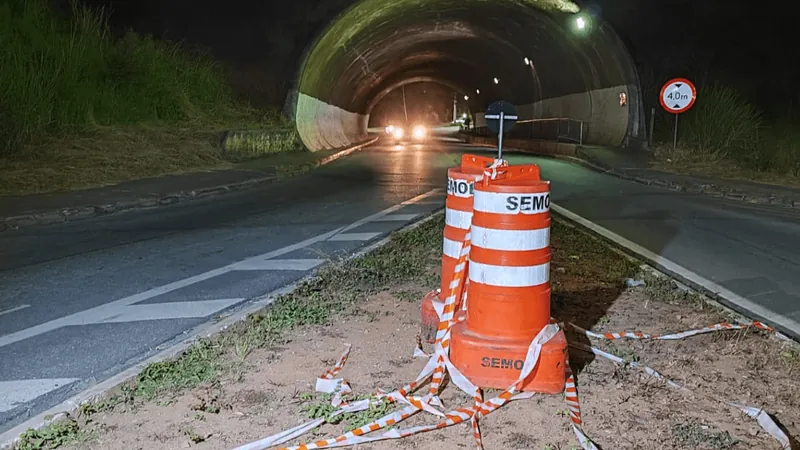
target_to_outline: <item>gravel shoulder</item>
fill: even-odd
[[[23,437],[18,449],[114,450],[195,448],[204,450],[233,448],[331,413],[330,397],[313,391],[316,378],[333,365],[347,343],[353,346],[342,373],[359,399],[375,393],[378,388],[393,390],[414,379],[425,364],[425,359],[412,357],[419,328],[419,300],[437,284],[443,220],[440,216],[411,231],[396,234],[389,244],[356,261],[333,263],[266,310],[212,338],[198,343],[177,360],[149,366],[133,383],[121,387],[100,403],[84,406],[78,414],[56,418],[49,427]],[[705,334],[675,341],[589,341],[584,335],[569,334],[572,343],[593,345],[622,359],[651,367],[689,390],[678,390],[628,364],[620,365],[570,348],[570,360],[577,377],[586,434],[603,449],[775,449],[781,446],[749,417],[723,401],[739,402],[766,410],[790,436],[800,436],[800,352],[795,345],[753,328]],[[660,277],[643,274],[638,264],[609,249],[604,243],[568,225],[556,221],[552,231],[553,317],[600,333],[635,329],[651,333],[677,332],[737,319],[714,305]],[[480,420],[486,449],[578,449],[562,396],[539,395],[527,400],[515,401]],[[470,426],[460,425],[403,439],[359,446],[365,449],[415,448],[423,450],[474,446]],[[393,411],[391,404],[379,404],[366,411],[342,416],[305,435],[306,441],[335,436]],[[471,397],[447,385],[441,397],[446,407],[471,406]],[[408,426],[437,423],[437,417],[422,412],[403,423]],[[624,279],[644,280],[645,286],[627,288]]]

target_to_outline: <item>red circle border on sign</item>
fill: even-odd
[[[697,91],[695,86],[692,82],[687,79],[683,78],[673,78],[665,83],[662,87],[659,94],[659,101],[663,109],[668,112],[674,114],[679,114],[688,111],[694,104],[696,100],[697,95]],[[692,92],[692,97],[689,103],[683,108],[679,110],[675,110],[668,108],[663,98],[664,93],[667,87],[675,83],[684,83],[690,87]]]

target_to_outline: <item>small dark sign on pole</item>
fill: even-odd
[[[503,135],[512,129],[518,119],[516,109],[513,104],[506,101],[501,100],[491,104],[487,109],[484,117],[488,128],[493,132],[498,134],[498,159],[502,159]]]

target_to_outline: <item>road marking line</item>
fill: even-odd
[[[15,312],[30,307],[31,305],[24,304],[7,310],[1,311],[0,312],[0,316],[1,316]]]
[[[161,295],[186,287],[235,270],[238,264],[245,264],[275,258],[326,240],[340,233],[344,233],[365,224],[390,214],[405,206],[416,203],[442,191],[442,189],[434,189],[425,193],[359,220],[349,225],[264,254],[259,255],[185,279],[180,280],[139,293],[105,304],[53,320],[0,337],[0,348],[5,346],[68,326],[75,326],[96,323],[120,313],[122,308]]]
[[[264,270],[308,271],[317,267],[326,261],[322,259],[270,259],[272,260],[252,261],[252,262],[236,264],[234,270],[241,271]]]
[[[732,291],[682,266],[653,252],[648,249],[617,234],[583,217],[555,204],[551,204],[551,209],[560,215],[627,249],[665,273],[675,277],[687,284],[692,284],[713,297],[718,297],[722,303],[739,310],[745,314],[749,313],[767,324],[787,330],[796,336],[800,336],[800,323],[771,311]]]
[[[105,318],[97,323],[118,323],[153,320],[181,319],[194,318],[202,318],[210,316],[222,310],[247,300],[244,298],[234,298],[232,299],[225,299],[198,301],[176,302],[159,303],[138,305],[132,305],[124,307],[121,312],[113,316]]]
[[[377,233],[374,232],[370,233],[342,233],[335,235],[328,239],[330,241],[366,241],[371,240],[383,234],[378,232]]]
[[[19,406],[29,402],[56,389],[81,380],[76,378],[66,378],[64,379],[42,379],[22,380],[0,381],[0,413],[9,411]]]
[[[441,204],[441,201],[437,200],[432,200],[430,201],[424,201],[418,202],[415,204],[420,205],[428,205],[437,204],[437,205]]]
[[[379,222],[383,222],[396,221],[405,222],[410,221],[419,216],[419,214],[389,214],[389,215],[379,218],[374,221]]]

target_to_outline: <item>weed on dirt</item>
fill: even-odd
[[[171,449],[184,447],[227,450],[318,418],[326,422],[306,435],[304,441],[339,435],[394,410],[397,406],[381,402],[360,413],[333,417],[330,396],[314,392],[316,377],[333,365],[346,343],[353,348],[341,374],[354,390],[351,399],[366,398],[378,389],[393,390],[414,379],[426,362],[411,356],[419,330],[419,300],[426,291],[437,287],[443,222],[440,216],[414,230],[396,234],[390,244],[358,260],[332,264],[269,307],[214,338],[199,343],[176,360],[148,367],[137,380],[90,411],[90,421],[78,422],[77,432],[94,439],[69,439],[44,448],[64,447],[73,450]],[[800,402],[797,375],[800,364],[796,348],[766,333],[746,330],[702,335],[679,341],[594,341],[570,332],[571,342],[595,345],[630,362],[647,364],[688,389],[677,390],[629,364],[618,365],[570,348],[570,362],[577,375],[586,433],[603,449],[775,449],[776,441],[748,417],[721,401],[734,401],[765,408],[791,436],[800,432]],[[640,330],[647,332],[681,331],[707,325],[726,316],[674,286],[636,274],[640,266],[575,228],[556,222],[552,230],[552,315],[597,332]],[[569,424],[563,397],[539,395],[527,400],[514,402],[481,419],[485,448],[548,449],[570,450],[579,448]],[[397,441],[373,443],[363,447],[373,450],[408,448],[427,450],[473,446],[470,426],[458,426]],[[451,385],[440,396],[448,409],[471,404],[471,398]],[[423,412],[407,420],[409,426],[437,423],[438,419]],[[630,277],[645,280],[645,286],[626,289],[624,281]]]

